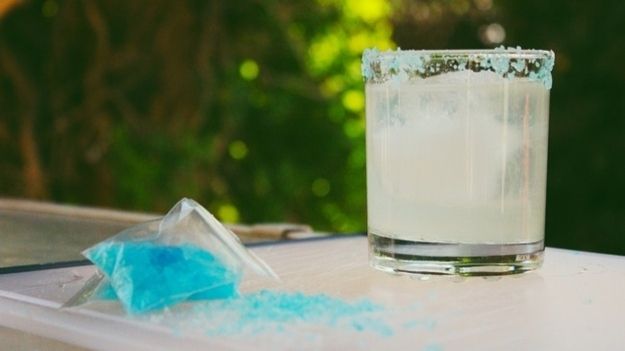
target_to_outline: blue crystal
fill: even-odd
[[[367,299],[349,301],[323,294],[308,294],[296,291],[292,292],[261,290],[234,298],[197,304],[194,309],[193,321],[209,327],[205,332],[210,335],[253,333],[272,331],[282,331],[286,328],[303,323],[339,328],[361,332],[367,331],[374,332],[382,336],[393,336],[393,328],[383,320],[384,307]]]
[[[128,312],[136,314],[164,308],[185,300],[215,299],[232,297],[238,294],[237,289],[240,279],[240,274],[226,266],[210,252],[194,245],[186,244],[175,246],[165,245],[148,242],[119,242],[112,241],[99,244],[85,252],[86,257],[94,263],[106,276],[112,289],[103,286],[98,295],[102,297],[117,297]]]

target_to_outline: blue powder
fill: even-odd
[[[358,332],[371,331],[383,336],[389,336],[393,334],[393,329],[381,318],[384,307],[365,299],[350,302],[323,294],[310,295],[299,292],[286,292],[263,290],[261,291],[234,298],[200,304],[196,305],[193,312],[195,316],[203,316],[200,320],[205,326],[212,325],[211,329],[204,331],[210,335],[215,335],[249,333],[257,333],[271,331],[279,332],[291,327],[299,325],[308,325],[332,327],[337,327]]]
[[[117,296],[127,311],[134,314],[161,309],[188,299],[198,300],[226,298],[236,296],[240,275],[225,266],[219,259],[209,252],[196,246],[188,244],[170,246],[146,242],[121,242],[109,241],[97,245],[83,253],[107,276],[111,288],[103,287],[97,295],[111,298]]]
[[[367,299],[348,301],[327,295],[265,290],[243,295],[238,295],[239,274],[227,268],[219,259],[209,252],[194,245],[167,246],[146,242],[117,242],[111,241],[102,243],[86,251],[85,255],[104,272],[108,280],[97,292],[97,297],[111,299],[118,298],[129,313],[136,314],[158,310],[186,300],[210,300],[187,305],[176,313],[187,311],[171,321],[175,330],[184,330],[188,327],[194,327],[209,335],[234,335],[284,331],[290,328],[311,328],[325,327],[356,332],[372,332],[384,337],[393,336],[393,329],[384,317],[389,315],[386,308]],[[416,326],[416,322],[402,326],[408,328]],[[159,312],[156,320],[161,320]]]

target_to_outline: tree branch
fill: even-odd
[[[15,89],[18,99],[17,105],[18,109],[20,126],[18,141],[19,148],[23,164],[23,170],[24,193],[27,197],[34,198],[46,198],[47,192],[44,176],[41,165],[39,153],[35,136],[35,122],[37,111],[37,96],[35,88],[21,68],[17,61],[3,41],[0,41],[0,64],[7,75],[11,80]]]

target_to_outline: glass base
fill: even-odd
[[[463,244],[410,241],[390,238],[377,235],[369,232],[369,262],[372,267],[387,272],[402,273],[477,276],[504,275],[521,273],[539,268],[542,264],[544,247],[544,241],[516,244]]]

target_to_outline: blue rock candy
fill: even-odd
[[[99,244],[85,252],[85,256],[90,260],[106,275],[114,293],[105,287],[99,291],[99,296],[110,297],[117,296],[127,311],[135,314],[163,308],[185,300],[216,299],[236,296],[240,275],[226,266],[210,252],[191,244],[171,246],[147,242],[119,242],[112,241]]]

